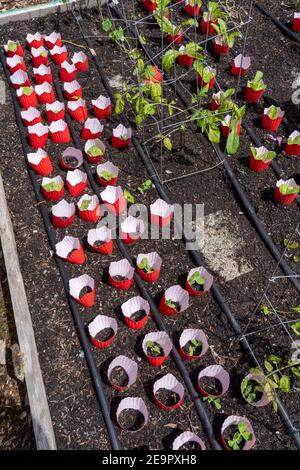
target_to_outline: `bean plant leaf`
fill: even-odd
[[[125,199],[130,203],[134,203],[135,202],[135,198],[134,197],[129,191],[130,190],[125,189],[123,194],[124,194]]]
[[[107,32],[111,30],[112,26],[112,23],[110,19],[109,18],[105,18],[102,22],[102,27],[103,31]]]

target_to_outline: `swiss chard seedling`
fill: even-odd
[[[143,258],[139,264],[138,267],[146,273],[150,273],[154,271],[150,264],[149,265],[149,260],[147,258]]]

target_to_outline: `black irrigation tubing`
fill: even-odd
[[[10,84],[10,79],[4,56],[2,51],[0,51],[0,58],[7,82],[10,89],[11,93],[16,121],[19,131],[20,138],[27,170],[30,178],[42,217],[51,248],[62,279],[69,306],[74,322],[76,326],[81,345],[85,355],[86,360],[92,380],[93,384],[101,409],[108,433],[112,450],[122,450],[116,432],[115,428],[110,416],[110,412],[107,400],[105,394],[103,384],[99,370],[96,364],[91,350],[91,346],[87,336],[85,326],[82,320],[75,301],[71,297],[69,293],[69,278],[66,272],[63,261],[55,254],[56,239],[49,216],[45,201],[40,192],[40,188],[34,171],[29,166],[26,157],[29,151],[28,145],[23,131],[24,127],[21,118],[19,105],[15,93]]]
[[[246,194],[243,190],[230,165],[225,156],[218,145],[213,143],[212,146],[222,162],[225,170],[235,191],[248,215],[265,245],[282,270],[296,290],[300,295],[300,284],[294,276],[294,274],[287,262],[282,257],[282,255],[268,234],[250,202]],[[171,82],[170,85],[179,98],[191,114],[189,99],[187,97],[184,89],[179,81],[176,85]],[[150,48],[140,42],[136,28],[128,27],[131,32],[137,39],[147,56],[156,66],[160,66],[159,62]],[[108,6],[119,19],[123,19],[125,21],[123,16],[117,6],[109,4]],[[168,75],[165,73],[165,79],[169,80]]]
[[[191,380],[187,369],[180,355],[173,344],[171,353],[175,363],[184,381],[186,387],[194,404],[205,433],[211,445],[214,450],[221,450],[222,448],[219,444],[214,434],[214,432],[204,405],[202,400],[195,388]],[[134,277],[135,281],[142,295],[149,303],[154,320],[160,330],[166,332],[170,338],[172,338],[169,329],[164,322],[153,298],[146,287],[143,281],[135,270]],[[70,130],[73,142],[77,148],[83,151],[83,147],[78,137],[71,118],[67,113],[65,118]],[[91,186],[95,194],[98,195],[99,189],[92,174],[90,166],[88,162],[84,159],[83,165],[88,177]],[[117,245],[120,252],[130,263],[134,267],[134,263],[127,249],[121,239],[117,236],[116,241]],[[54,85],[60,102],[65,102],[60,83],[57,79],[56,72],[52,66],[52,73],[54,77]]]
[[[261,366],[251,346],[245,336],[243,336],[241,327],[224,298],[215,281],[211,289],[212,294],[220,308],[226,316],[231,327],[245,352],[255,366]],[[132,141],[139,155],[161,198],[165,200],[167,203],[172,204],[171,199],[155,173],[155,169],[151,161],[146,155],[141,145],[135,136]],[[90,41],[89,35],[85,33],[85,29],[81,14],[73,12],[73,14],[81,31],[83,37],[87,45],[92,56],[101,81],[110,97],[114,101],[114,94]],[[300,450],[300,435],[281,400],[277,397],[278,408],[278,412],[285,427],[293,439],[297,449]],[[205,267],[205,263],[200,253],[195,250],[189,250],[189,254],[196,266],[201,266]],[[181,232],[184,243],[188,244],[190,241],[183,230]],[[177,224],[182,228],[181,224]]]
[[[269,12],[263,7],[259,4],[255,2],[255,6],[259,11],[270,19],[271,19],[274,24],[284,33],[291,39],[295,41],[296,43],[300,44],[300,40],[299,35],[294,32],[283,23],[277,18]]]

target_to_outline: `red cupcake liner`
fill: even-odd
[[[219,103],[213,99],[212,98],[211,105],[211,110],[214,111],[218,109],[219,109],[220,105],[220,103]]]
[[[107,106],[106,108],[102,109],[99,108],[94,105],[93,107],[94,111],[95,114],[97,118],[101,120],[101,119],[105,119],[110,116],[112,112],[112,108],[111,105]]]
[[[206,22],[204,18],[202,17],[201,27],[202,33],[207,34],[207,32],[209,36],[215,35],[216,33],[216,32],[212,25],[213,23],[216,24],[217,22],[218,21],[212,22]]]
[[[191,66],[193,63],[194,59],[186,54],[182,54],[177,57],[177,61],[179,65],[186,66]]]
[[[18,44],[16,49],[15,51],[11,51],[7,50],[4,52],[6,52],[6,56],[8,57],[12,57],[16,55],[20,56],[24,56],[24,51],[21,45],[19,44]]]
[[[286,143],[285,149],[285,153],[288,155],[293,156],[300,156],[300,144],[290,144]]]
[[[66,82],[71,82],[75,80],[76,78],[77,70],[73,71],[74,72],[69,72],[63,68],[61,66],[60,71],[60,77],[61,81]]]
[[[156,398],[155,394],[154,393],[153,398],[155,403],[160,409],[169,410],[173,410],[177,409],[182,405],[184,398],[184,397],[179,400],[175,405],[169,406],[166,405],[160,401]]]
[[[271,119],[268,115],[263,115],[262,120],[262,124],[263,128],[267,130],[272,132],[276,132],[278,129],[282,121],[283,117],[280,116],[275,119]]]
[[[70,142],[71,138],[69,129],[67,126],[64,131],[53,132],[52,134],[50,131],[50,137],[53,142],[57,144],[66,143]]]
[[[158,225],[162,227],[169,225],[173,217],[173,211],[169,216],[165,217],[163,217],[156,215],[150,213],[150,223],[154,225]]]
[[[64,120],[65,118],[65,110],[63,109],[57,113],[54,112],[50,110],[48,111],[46,111],[46,118],[49,123],[60,120]]]
[[[231,74],[234,76],[239,76],[239,75],[243,77],[246,76],[247,72],[247,69],[244,69],[240,67],[236,67],[234,63],[233,62],[231,69]]]
[[[113,242],[111,238],[110,240],[109,240],[101,245],[102,246],[96,247],[92,246],[91,249],[95,252],[103,254],[111,254],[113,250]]]
[[[97,174],[97,178],[100,184],[105,187],[109,185],[111,186],[115,186],[117,184],[118,180],[118,176],[117,176],[109,181],[107,181],[102,178]]]
[[[205,82],[203,80],[200,74],[198,74],[198,83],[199,87],[203,88],[204,87],[207,85],[209,90],[213,88],[215,80],[215,76],[211,78],[211,79],[208,84]]]
[[[45,199],[49,201],[57,201],[63,197],[64,193],[64,186],[62,186],[62,188],[58,191],[46,191],[42,186],[41,188],[41,192],[44,198]]]
[[[257,103],[261,98],[265,91],[265,90],[254,91],[251,87],[246,87],[245,92],[245,98],[247,102]]]
[[[254,172],[260,173],[264,171],[268,168],[271,163],[271,161],[267,162],[263,162],[265,161],[255,159],[253,155],[251,153],[249,163],[251,170],[256,171]]]
[[[214,47],[214,52],[218,55],[224,55],[228,54],[230,50],[229,46],[225,44],[226,45],[223,45],[219,44],[215,42],[213,43]]]
[[[78,72],[85,72],[89,70],[89,66],[88,59],[87,57],[83,62],[78,62],[75,64],[74,64]]]
[[[44,104],[48,103],[51,104],[56,100],[55,97],[54,92],[52,89],[49,93],[45,92],[38,96],[37,95],[39,103]]]
[[[113,287],[120,290],[128,290],[131,286],[133,281],[133,277],[129,279],[126,279],[121,281],[117,281],[110,276],[110,273],[109,276],[109,282],[111,285]]]
[[[81,182],[73,186],[70,183],[67,179],[66,181],[66,186],[68,191],[72,197],[76,197],[80,195],[86,188],[88,183],[87,180],[83,182]]]
[[[72,297],[77,303],[83,306],[88,308],[93,306],[94,305],[95,297],[95,289],[91,290],[93,291],[87,293],[83,296],[82,297],[77,299],[77,298]],[[96,339],[95,341],[97,341]],[[110,341],[109,339],[108,341]]]
[[[66,261],[71,263],[80,265],[84,263],[86,259],[84,251],[82,245],[80,245],[80,248],[75,250],[71,253],[71,255],[64,259],[66,260]]]
[[[51,73],[43,75],[35,74],[34,73],[34,78],[37,84],[44,84],[42,83],[46,82],[51,84],[53,81],[52,73]]]
[[[43,176],[48,176],[53,170],[53,166],[50,158],[47,154],[47,156],[41,160],[39,164],[37,164],[29,163],[30,166],[36,174]]]
[[[63,51],[63,52],[56,54],[54,54],[51,56],[53,61],[56,65],[60,65],[61,64],[65,61],[66,61],[68,57],[68,53],[67,51]]]
[[[299,32],[300,30],[300,19],[298,18],[294,18],[293,21],[293,29],[295,32]]]
[[[102,134],[101,132],[96,132],[98,133],[94,134],[90,131],[90,129],[83,128],[81,132],[81,137],[82,139],[87,141],[88,140],[93,140],[97,138],[100,138]]]
[[[124,321],[129,328],[136,331],[142,329],[147,323],[149,319],[149,315],[145,315],[142,319],[136,322],[132,320],[131,319],[131,318],[124,315]]]
[[[185,10],[186,12],[189,16],[194,18],[194,16],[199,16],[200,12],[200,6],[198,5],[193,6],[188,4],[186,5],[185,6]]]
[[[78,122],[85,122],[88,116],[88,113],[86,103],[85,105],[79,106],[76,110],[72,110],[68,108],[68,111],[71,117]]]
[[[45,40],[47,48],[50,50],[52,50],[55,46],[59,47],[62,47],[63,45],[62,40],[63,39],[59,38],[53,43],[49,41]]]
[[[83,211],[78,208],[77,207],[78,215],[82,220],[83,220],[87,222],[97,222],[100,218],[100,205],[98,205],[92,210],[85,210]]]
[[[95,156],[97,157],[93,156],[92,156],[88,154],[86,154],[86,157],[89,162],[93,164],[100,163],[103,161],[104,156],[103,155]]]
[[[166,304],[165,299],[165,298],[164,294],[160,301],[159,306],[159,312],[166,316],[172,316],[179,315],[180,311],[179,313],[177,310],[170,307]]]
[[[114,214],[121,214],[124,210],[126,207],[126,200],[124,196],[122,196],[113,204],[112,204],[105,202],[104,203],[108,210]]]
[[[277,187],[275,187],[274,194],[274,198],[276,202],[281,204],[284,205],[289,205],[293,203],[297,196],[297,194],[283,195],[280,192],[279,188]]]
[[[229,126],[226,126],[221,124],[220,127],[222,135],[225,138],[227,138],[229,134]],[[237,131],[237,135],[240,135],[241,129],[241,124],[237,124],[236,129]]]
[[[153,283],[159,278],[161,269],[157,270],[156,270],[149,273],[146,273],[141,269],[137,266],[137,268],[136,269],[140,277],[147,282]]]
[[[20,70],[25,72],[27,71],[26,64],[24,62],[20,62],[22,63],[19,63],[13,67],[12,67],[7,64],[7,67],[11,75],[15,73],[16,71]]]
[[[35,149],[44,148],[46,145],[48,138],[48,134],[42,135],[44,136],[39,136],[35,134],[29,134],[28,137],[29,145]]]
[[[113,134],[112,139],[112,146],[116,148],[123,148],[128,147],[131,143],[131,138],[124,140],[114,136]]]
[[[20,96],[18,96],[18,100],[20,105],[23,109],[27,109],[31,107],[36,107],[38,106],[38,102],[37,97],[35,91],[33,91],[31,95],[28,96],[24,94]]]
[[[123,233],[122,232],[121,239],[124,244],[129,244],[127,245],[133,244],[140,240],[141,239],[141,235],[135,238],[133,237],[131,237],[131,235],[127,233]]]
[[[44,39],[42,38],[38,40],[36,39],[35,39],[30,42],[28,42],[28,45],[30,49],[35,48],[33,49],[38,49],[40,47],[44,46]]]
[[[117,335],[114,335],[106,341],[100,341],[90,336],[90,340],[93,345],[98,348],[101,349],[107,348],[114,340],[116,336]]]
[[[24,126],[29,127],[27,126],[32,126],[39,123],[42,123],[42,116],[39,116],[37,117],[31,121],[25,120],[27,119],[22,118],[22,123],[23,121]]]
[[[70,217],[66,219],[62,219],[61,217],[56,216],[51,213],[51,217],[52,223],[55,227],[60,228],[65,228],[69,226],[73,223],[75,218],[75,214],[71,215]]]
[[[156,367],[158,367],[162,365],[168,359],[169,355],[157,357],[153,357],[151,356],[145,355],[146,358],[150,364]]]
[[[172,35],[168,34],[167,37],[167,42],[170,44],[176,44],[178,45],[182,43],[183,36],[182,33],[178,33],[180,34]]]
[[[151,0],[144,0],[144,8],[149,12],[153,12],[156,8],[157,5],[156,2],[152,2]]]
[[[82,89],[81,87],[76,90],[73,91],[75,92],[70,93],[65,90],[64,91],[65,97],[68,99],[66,100],[73,101],[79,99],[77,98],[82,98]],[[73,98],[76,97],[75,99]]]

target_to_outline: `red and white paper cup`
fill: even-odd
[[[42,84],[45,82],[47,82],[51,84],[53,82],[53,78],[52,74],[51,69],[50,67],[43,64],[42,64],[37,68],[33,68],[34,78],[37,84]]]
[[[145,335],[142,345],[142,348],[146,358],[150,364],[157,367],[162,365],[168,358],[172,349],[173,345],[171,340],[166,332],[161,331],[159,332],[152,332]],[[148,350],[147,342],[153,342],[159,345],[163,352],[162,356],[155,357],[148,355],[147,348]]]
[[[202,396],[212,396],[216,398],[219,398],[225,395],[229,388],[230,382],[230,378],[228,372],[220,365],[212,365],[203,369],[198,375],[197,383],[197,387]],[[214,378],[220,383],[221,387],[221,392],[217,394],[213,394],[206,390],[201,386],[201,379],[205,377]]]
[[[106,148],[105,145],[100,139],[96,138],[97,139],[91,139],[87,140],[84,148],[86,156],[89,162],[93,164],[100,163],[103,159],[105,152]],[[96,146],[97,147],[98,147],[100,152],[96,155],[93,155],[91,151],[89,150]]]
[[[37,68],[41,65],[48,65],[48,59],[49,61],[48,55],[48,51],[42,46],[38,48],[32,48],[31,51],[31,59],[33,66],[33,67]]]
[[[86,173],[78,169],[74,169],[76,170],[69,170],[67,173],[66,181],[66,185],[67,189],[72,197],[77,197],[86,189],[88,182]]]
[[[50,53],[53,61],[56,65],[59,65],[66,61],[67,61],[68,55],[67,49],[66,46],[57,46],[57,45],[50,49]]]
[[[26,127],[35,125],[42,122],[42,118],[41,113],[38,109],[34,107],[31,107],[26,110],[22,111],[21,112],[21,118],[23,123]]]
[[[69,226],[73,223],[75,216],[75,204],[73,203],[69,203],[65,200],[64,199],[52,207],[51,212],[51,217],[53,225],[58,228],[65,228]]]
[[[225,430],[229,427],[233,426],[237,426],[240,422],[244,422],[246,424],[248,433],[251,433],[252,437],[249,441],[246,441],[242,449],[239,450],[251,450],[254,446],[256,442],[256,439],[253,428],[250,422],[247,418],[240,416],[232,415],[225,419],[225,420],[222,425],[221,430],[221,437],[222,443],[224,447],[226,450],[230,450],[230,447],[228,446],[224,436],[225,432]]]
[[[249,401],[243,392],[244,391],[241,391],[242,395],[246,402],[255,407],[263,407],[268,405],[272,400],[272,393],[268,394],[265,392],[263,392],[262,397],[257,401]],[[264,375],[262,373],[261,375],[253,373],[250,373],[243,379],[242,384],[249,381],[254,382],[258,387],[262,387],[266,383],[266,379]]]
[[[30,94],[27,93],[27,87],[23,88],[22,86],[21,88],[17,89],[16,94],[17,94],[17,98],[21,107],[24,109],[27,109],[31,107],[35,107],[38,106],[38,102],[36,94],[33,88],[32,87],[28,87],[28,92],[29,90]]]
[[[64,103],[57,101],[52,102],[54,103],[46,103],[46,118],[49,123],[56,121],[63,120],[65,119],[65,107]]]
[[[179,285],[175,285],[168,288],[163,295],[160,301],[159,308],[160,313],[166,316],[172,316],[181,313],[187,309],[189,305],[189,296],[188,292]],[[169,300],[174,303],[179,304],[179,310],[175,309],[167,304]]]
[[[213,88],[216,77],[216,69],[213,68],[209,66],[207,66],[207,69],[214,74],[208,83],[204,81],[200,73],[198,73],[198,77],[197,79],[199,87],[202,88],[206,86],[208,86],[208,88],[209,90]]]
[[[231,125],[232,117],[229,113],[228,115],[226,115],[220,125],[221,132],[223,136],[223,137],[227,138],[229,134]],[[237,135],[240,135],[241,129],[241,120],[237,122],[236,127],[236,131]]]
[[[207,352],[209,347],[206,335],[201,329],[185,329],[181,334],[179,340],[179,353],[183,359],[191,362],[200,359],[205,356]],[[197,340],[197,341],[201,342],[201,350],[200,354],[196,355],[190,355],[185,352],[184,348],[187,344],[193,340]]]
[[[136,382],[138,373],[138,367],[137,363],[133,360],[123,355],[120,355],[112,360],[108,368],[107,375],[108,380],[112,388],[113,388],[117,391],[122,392],[129,389],[132,385]],[[128,381],[126,386],[121,386],[114,383],[111,378],[112,373],[114,368],[119,367],[123,368],[127,375]]]
[[[61,63],[60,68],[60,78],[62,82],[73,82],[76,78],[77,70],[74,64],[71,64],[67,61],[65,61]]]
[[[81,151],[80,150],[73,147],[68,147],[63,153],[59,159],[59,163],[62,169],[67,170],[73,170],[78,168],[82,165],[83,161],[83,156]],[[76,160],[77,160],[77,165],[75,166],[70,165],[67,161],[68,158],[72,158]]]
[[[57,32],[53,31],[50,35],[45,35],[44,38],[47,46],[49,50],[53,49],[56,46],[61,47],[62,45],[62,41],[61,34]]]
[[[127,290],[131,287],[133,280],[134,273],[134,269],[126,258],[116,262],[111,262],[109,268],[108,275],[109,273],[109,281],[112,287],[121,290]],[[116,279],[116,277],[121,277],[121,279]]]
[[[82,88],[78,81],[74,80],[71,82],[65,82],[63,85],[64,94],[67,100],[72,101],[76,101],[81,98],[82,98]]]
[[[143,328],[149,320],[150,312],[150,305],[146,300],[139,296],[135,296],[122,304],[121,309],[126,325],[130,328],[134,330],[139,330]],[[145,311],[145,316],[141,320],[135,321],[131,318],[134,313],[142,310]]]
[[[124,244],[132,244],[140,240],[145,228],[143,220],[137,218],[132,216],[128,216],[120,225],[120,230],[119,235]]]
[[[74,54],[71,60],[78,72],[84,72],[88,71],[89,67],[89,64],[87,55],[81,51],[80,52],[74,53]]]
[[[30,49],[34,48],[38,48],[44,45],[44,39],[42,35],[38,32],[34,33],[36,34],[32,34],[28,33],[26,37],[26,41]]]
[[[137,266],[136,268],[139,275],[144,281],[152,283],[154,282],[159,278],[162,264],[162,259],[158,254],[157,252],[151,252],[147,254],[141,253],[137,256],[136,264]],[[148,262],[153,271],[149,272],[145,272],[144,270],[139,267],[139,264],[146,258]]]
[[[247,102],[254,103],[258,103],[265,91],[265,89],[258,90],[254,90],[254,89],[247,85],[245,89],[245,98]]]
[[[234,76],[245,76],[251,65],[251,58],[248,56],[244,56],[241,54],[237,55],[232,62],[231,73]]]
[[[100,184],[105,187],[109,185],[112,186],[117,184],[118,177],[119,173],[119,168],[111,162],[108,161],[104,163],[97,165],[96,174],[97,174],[97,178]],[[108,179],[108,177],[107,172],[109,175],[110,179]]]
[[[30,87],[30,81],[27,72],[26,72],[22,70],[17,70],[17,71],[13,73],[10,77],[11,85],[12,83],[13,88],[17,90],[18,89],[22,87]]]
[[[56,244],[55,249],[56,255],[65,261],[69,262],[72,264],[76,264],[80,265],[84,263],[86,258],[85,257],[84,251],[79,239],[75,237],[69,236],[65,236],[61,241]]]
[[[197,4],[193,5],[189,3],[189,0],[186,0],[185,3],[185,10],[188,15],[189,16],[193,18],[199,16],[200,12],[200,5]]]
[[[287,140],[287,142],[285,146],[285,152],[287,155],[294,156],[300,156],[300,144],[292,143],[289,144]],[[293,142],[300,134],[299,132],[295,130],[289,137],[289,140]]]
[[[80,276],[69,280],[69,291],[70,295],[76,302],[85,307],[91,307],[94,305],[95,297],[95,282],[93,278],[86,274]],[[86,287],[92,289],[81,297],[80,298],[80,294],[81,290]]]
[[[274,198],[276,202],[285,205],[290,205],[296,199],[297,195],[297,193],[291,194],[283,194],[280,189],[281,185],[287,184],[291,187],[299,187],[296,182],[293,178],[289,178],[291,179],[285,180],[281,179],[276,182],[276,184],[274,192]]]
[[[204,14],[202,18],[201,25],[201,29],[203,34],[208,34],[208,36],[212,36],[216,34],[216,32],[213,26],[213,24],[217,24],[217,20],[213,21],[209,21],[209,18]]]
[[[184,387],[177,379],[174,375],[169,373],[154,382],[153,387],[153,395],[154,401],[159,408],[166,410],[174,410],[180,407],[183,401],[184,397]],[[172,393],[178,395],[179,399],[174,405],[167,405],[158,399],[157,394],[160,389],[164,389],[168,390]]]
[[[86,141],[96,139],[101,137],[104,127],[97,118],[87,118],[82,129],[81,134],[81,138]]]
[[[202,295],[206,293],[210,290],[213,283],[213,276],[203,267],[198,267],[190,270],[188,274],[185,288],[189,294],[189,295],[194,297],[197,296]],[[193,288],[193,287],[189,282],[190,278],[197,272],[205,279],[205,281],[203,285],[203,290],[199,291],[199,290]]]
[[[85,194],[78,200],[77,205],[77,210],[79,217],[83,220],[87,222],[96,222],[99,220],[100,216],[100,206],[98,197],[95,195],[89,196],[91,195]],[[82,209],[82,206],[86,203],[84,202],[89,201],[89,204],[87,209]]]
[[[55,100],[55,96],[53,88],[51,84],[47,82],[45,82],[40,85],[36,85],[35,87],[35,91],[38,98],[39,103],[45,104],[48,103],[53,103]]]
[[[162,226],[166,226],[170,224],[172,218],[174,213],[174,209],[173,205],[169,204],[163,200],[158,198],[155,202],[150,205],[150,223],[156,225]]]
[[[293,23],[293,29],[295,32],[299,32],[300,30],[300,12],[294,12]]]
[[[31,153],[27,154],[27,159],[30,166],[36,174],[43,176],[48,176],[53,170],[53,166],[51,160],[49,156],[43,149],[39,148],[35,153]]]
[[[48,131],[49,133],[48,127],[42,124],[43,123],[39,123],[32,126],[28,126],[28,139],[30,146],[34,148],[35,149],[44,148],[47,142],[48,138]]]
[[[271,132],[276,132],[281,124],[282,121],[285,113],[282,109],[278,108],[278,116],[274,119],[271,118],[268,114],[271,108],[271,107],[264,109],[262,120],[262,124],[263,128]]]
[[[124,431],[131,432],[137,432],[141,430],[148,422],[149,417],[147,408],[144,401],[139,397],[127,397],[122,399],[118,406],[116,413],[116,418],[119,425]],[[144,420],[140,427],[137,429],[132,430],[132,429],[125,427],[120,424],[120,417],[121,413],[125,410],[132,410],[140,412],[143,416]]]
[[[52,178],[47,177],[43,177],[43,179],[41,185],[41,192],[44,198],[49,201],[57,201],[61,199],[64,195],[64,183],[61,177],[57,176]],[[60,187],[60,189],[59,190],[47,191],[45,188],[46,184],[57,183]]]
[[[98,119],[107,119],[111,114],[112,110],[111,101],[109,97],[106,97],[102,95],[100,95],[96,100],[92,100],[93,109],[95,114]]]
[[[69,128],[67,123],[63,120],[57,120],[59,121],[54,121],[50,123],[49,128],[50,137],[53,142],[58,144],[70,142],[71,138]]]
[[[67,109],[71,117],[78,122],[82,122],[86,121],[88,114],[87,106],[86,105],[86,101],[83,99],[79,99],[76,101],[68,101],[67,105]]]
[[[16,55],[20,56],[24,56],[24,51],[19,41],[16,41],[8,40],[6,44],[4,45],[4,49],[7,57],[13,57]]]
[[[106,186],[105,190],[100,193],[101,198],[103,202],[109,211],[114,214],[120,214],[126,209],[127,203],[125,198],[123,192],[122,188],[119,186],[113,186],[110,185]]]
[[[198,444],[200,446],[201,450],[206,450],[205,442],[194,433],[190,431],[184,431],[186,432],[182,432],[179,436],[174,439],[172,446],[172,450],[180,450],[181,447],[190,442]]]
[[[260,173],[264,171],[268,168],[272,161],[273,160],[265,160],[261,157],[268,152],[267,148],[263,146],[256,148],[256,159],[252,152],[251,152],[249,165],[250,165],[251,170],[255,172]]]
[[[111,345],[117,335],[118,327],[116,320],[114,318],[103,315],[98,315],[88,326],[88,331],[90,340],[93,345],[99,349],[103,349]],[[102,341],[96,338],[97,334],[104,329],[112,329],[114,334],[110,338],[106,340]]]
[[[131,143],[132,133],[132,129],[130,128],[126,128],[124,125],[120,124],[114,129],[113,130],[112,140],[111,142],[113,147],[118,148],[123,148],[128,147]]]
[[[214,52],[218,55],[225,55],[229,53],[230,49],[230,48],[226,40],[226,37],[225,39],[221,36],[217,36],[213,41]]]
[[[113,246],[112,235],[111,231],[107,226],[103,226],[95,229],[90,229],[88,232],[87,241],[89,246],[91,247],[92,251],[103,254],[111,254],[113,250]],[[96,245],[96,242],[100,242],[99,246]]]
[[[12,74],[19,70],[23,70],[25,73],[27,69],[26,66],[26,65],[22,56],[15,55],[12,57],[7,57],[6,60],[6,64],[10,74]]]

